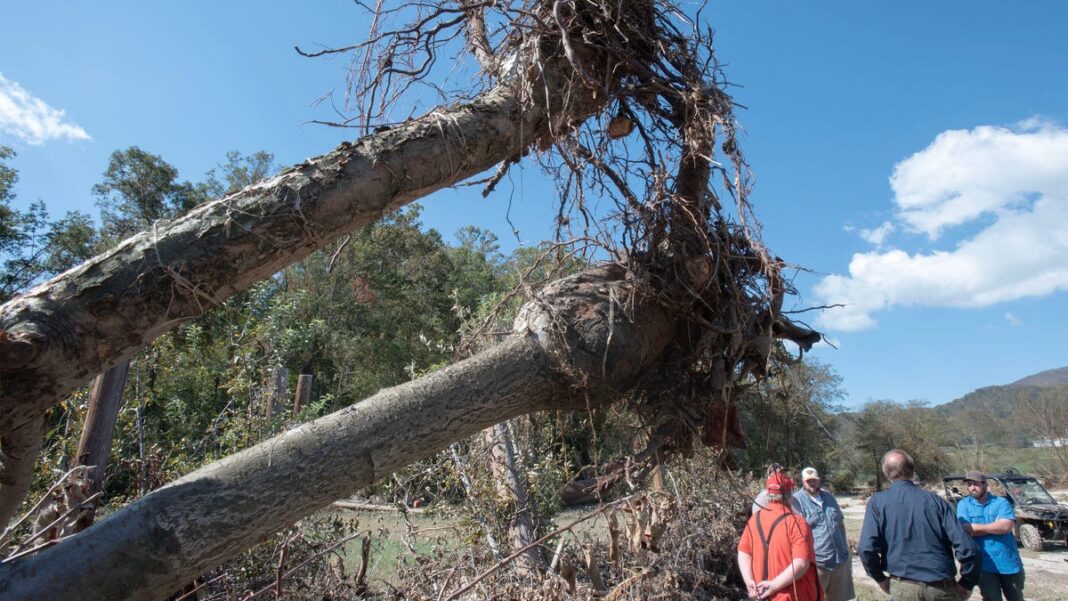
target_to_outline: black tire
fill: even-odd
[[[1019,531],[1020,541],[1024,548],[1034,551],[1041,551],[1043,548],[1042,536],[1037,527],[1031,524],[1022,524]]]

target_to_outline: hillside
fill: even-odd
[[[1044,371],[1027,376],[1007,385],[989,386],[977,389],[957,399],[934,407],[937,412],[948,417],[956,415],[972,409],[977,409],[1002,419],[1011,417],[1016,407],[1022,402],[1035,399],[1051,388],[1063,387],[1068,395],[1068,366]]]
[[[1048,387],[1068,384],[1068,366],[1039,372],[1016,381],[1008,386],[1025,386]]]

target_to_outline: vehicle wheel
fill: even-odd
[[[1020,526],[1020,540],[1025,549],[1036,551],[1041,551],[1043,547],[1041,535],[1037,527],[1031,524],[1024,524]]]

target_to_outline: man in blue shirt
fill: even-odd
[[[852,564],[844,524],[844,517],[834,496],[826,490],[821,488],[821,478],[815,467],[805,467],[802,471],[803,490],[792,497],[797,500],[798,510],[812,529],[814,540],[816,565],[820,584],[823,589],[826,601],[847,601],[856,597],[852,579]]]
[[[965,473],[965,481],[970,495],[960,500],[957,505],[957,516],[964,528],[974,539],[978,546],[981,559],[979,586],[984,601],[1022,601],[1025,576],[1022,562],[1013,533],[1016,519],[1012,506],[1007,499],[989,493],[985,475],[976,469]]]
[[[881,468],[891,483],[890,489],[874,494],[868,503],[857,552],[867,573],[896,601],[956,601],[967,599],[978,580],[979,564],[976,545],[957,520],[947,501],[913,484],[914,462],[905,451],[895,449],[884,454]],[[960,564],[960,579],[955,581],[954,551]]]

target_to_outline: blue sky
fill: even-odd
[[[979,386],[1003,384],[1040,370],[1067,365],[1068,211],[1068,36],[1063,35],[1068,6],[1059,2],[999,3],[764,2],[711,1],[703,14],[717,32],[716,47],[742,109],[743,145],[755,175],[754,203],[771,251],[810,271],[798,273],[799,307],[844,301],[847,309],[807,315],[835,343],[814,353],[841,373],[850,407],[871,399],[949,401]],[[291,49],[351,44],[367,30],[365,15],[349,1],[136,3],[38,2],[6,2],[0,29],[0,142],[18,150],[18,204],[43,199],[54,216],[75,208],[94,213],[90,187],[99,180],[111,151],[137,145],[176,165],[184,179],[198,180],[230,150],[273,152],[282,166],[325,152],[354,133],[307,122],[335,117],[325,95],[342,104],[348,58],[304,60]],[[424,200],[424,222],[448,235],[467,223],[494,230],[506,250],[549,237],[554,209],[552,189],[536,166],[525,166],[487,200],[470,187],[447,191]]]

